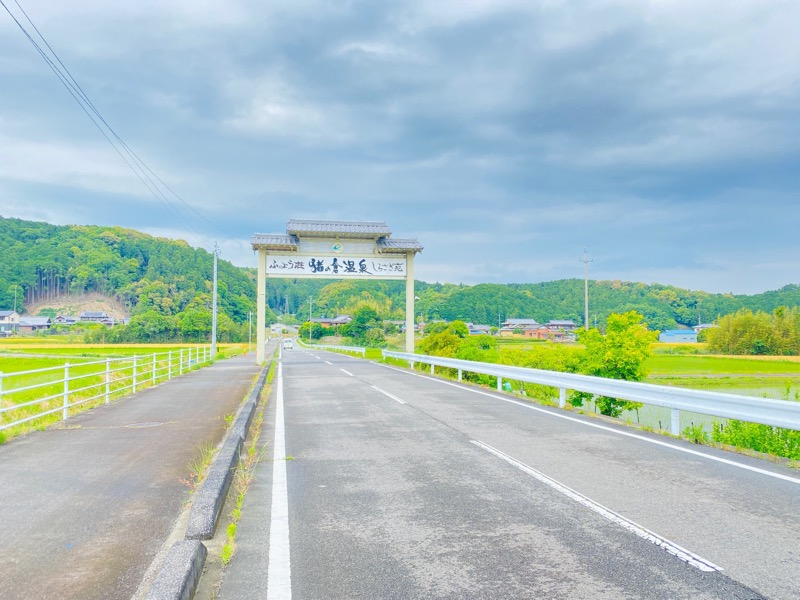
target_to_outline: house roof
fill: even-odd
[[[679,329],[675,330],[666,330],[660,333],[663,335],[667,335],[671,336],[680,335],[696,335],[696,332],[690,329]]]
[[[549,326],[550,325],[570,325],[575,326],[576,324],[571,320],[552,320],[548,321]]]
[[[15,311],[11,310],[0,310],[0,318],[5,317],[9,317],[14,314],[15,314]]]
[[[32,316],[30,317],[21,317],[19,324],[21,326],[40,326],[49,325],[51,321],[50,317],[44,316]]]
[[[540,325],[535,319],[526,319],[508,318],[502,325],[511,327],[522,326],[526,326]]]
[[[96,318],[100,319],[104,318],[108,318],[110,316],[104,311],[85,311],[80,313],[80,318]]]

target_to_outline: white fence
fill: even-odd
[[[671,410],[671,434],[680,435],[680,410],[796,430],[800,430],[800,402],[765,399],[715,392],[703,391],[542,370],[432,356],[389,351],[383,350],[383,357],[408,361],[412,365],[418,363],[429,365],[433,375],[436,366],[457,369],[459,382],[464,371],[497,377],[497,389],[502,390],[503,380],[519,381],[559,388],[559,407],[565,407],[567,389],[667,408]]]
[[[63,421],[68,418],[70,409],[101,400],[108,404],[111,399],[133,393],[142,388],[166,381],[191,369],[211,362],[210,346],[203,346],[122,358],[111,358],[84,362],[66,363],[62,366],[8,373],[0,373],[0,431],[59,413]]]

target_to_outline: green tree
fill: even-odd
[[[648,330],[641,314],[634,311],[630,311],[622,314],[612,314],[608,317],[605,337],[596,329],[578,332],[579,339],[585,346],[581,368],[582,373],[594,376],[631,381],[641,381],[646,375],[644,364],[650,353],[650,344],[656,340],[657,332]],[[623,411],[639,408],[642,404],[634,402],[601,396],[596,399],[596,404],[601,414],[616,417]],[[577,392],[572,396],[572,403],[578,406],[582,405],[589,395],[585,393]]]
[[[369,339],[376,339],[367,336],[368,332],[373,329],[380,329],[383,336],[382,327],[382,321],[379,319],[377,311],[371,306],[362,306],[354,311],[351,322],[342,328],[342,332],[347,336],[353,339],[355,343],[363,345],[369,345]]]

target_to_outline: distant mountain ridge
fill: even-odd
[[[64,226],[0,217],[0,309],[12,308],[16,289],[18,307],[57,298],[97,292],[118,300],[132,316],[150,313],[173,316],[189,310],[210,310],[212,255],[204,249],[191,248],[186,242],[154,237],[129,228],[95,226]],[[416,320],[456,319],[493,326],[508,318],[533,318],[543,323],[552,319],[569,319],[583,325],[583,279],[567,279],[540,283],[464,285],[416,282]],[[638,310],[651,327],[662,330],[708,322],[741,309],[770,312],[779,306],[800,306],[800,287],[796,284],[755,295],[712,294],[665,285],[618,281],[589,281],[590,324],[603,324],[610,313]],[[379,281],[270,279],[266,289],[270,321],[285,313],[301,321],[314,317],[348,313],[365,304],[374,307],[383,318],[403,319],[405,288],[403,282]],[[221,259],[219,263],[220,311],[235,323],[244,324],[255,309],[256,290],[255,269],[241,268]]]

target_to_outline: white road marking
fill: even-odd
[[[800,485],[800,478],[793,477],[737,462],[732,460],[714,456],[692,449],[676,446],[664,441],[649,438],[644,436],[591,422],[543,409],[527,403],[504,397],[467,386],[412,372],[399,368],[381,364],[383,367],[437,382],[488,397],[510,403],[523,408],[546,414],[553,417],[562,419],[609,432],[618,435],[633,438],[641,441],[699,457],[763,475]]]
[[[275,426],[272,496],[267,593],[268,600],[283,600],[292,598],[291,583],[290,548],[288,510],[288,495],[285,441],[282,365],[278,364],[278,375]]]
[[[340,368],[341,371],[349,376],[353,377],[353,374],[344,369],[342,369]]]
[[[324,361],[325,363],[332,366],[332,363],[328,361]]]
[[[384,395],[392,399],[401,404],[407,404],[406,402],[395,396],[375,386],[370,386],[374,389]]]
[[[661,548],[670,554],[704,572],[722,571],[722,568],[634,522],[551,478],[537,470],[490,446],[480,441],[472,440],[471,443],[496,456],[529,475],[612,522]]]

